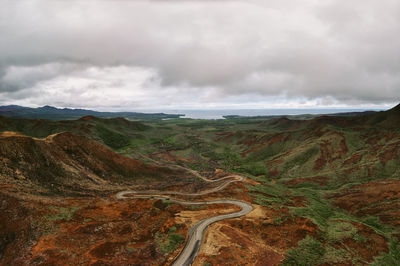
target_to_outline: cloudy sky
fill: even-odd
[[[171,109],[304,107],[389,107],[400,101],[400,1],[394,0],[223,0],[0,0],[0,105],[15,104],[30,106],[52,105],[60,107],[82,107],[102,110],[113,109]]]

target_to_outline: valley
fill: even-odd
[[[59,265],[59,261],[72,265],[174,265],[184,254],[194,259],[194,265],[396,265],[400,259],[400,154],[400,105],[388,111],[352,116],[321,116],[298,120],[285,117],[229,117],[223,120],[167,119],[144,119],[104,118],[86,116],[73,120],[53,120],[0,117],[0,265]],[[208,221],[199,231],[192,231]],[[191,244],[190,252],[184,250]]]

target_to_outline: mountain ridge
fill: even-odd
[[[47,105],[40,107],[35,108],[27,107],[16,105],[7,105],[5,106],[0,106],[0,115],[2,116],[16,118],[28,118],[32,119],[37,118],[55,120],[67,120],[74,119],[86,116],[93,116],[105,118],[109,118],[124,117],[132,119],[158,119],[175,118],[179,118],[182,114],[149,113],[131,112],[103,112],[84,109],[59,108]]]

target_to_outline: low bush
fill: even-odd
[[[129,137],[110,130],[103,126],[97,126],[97,130],[100,137],[104,143],[105,144],[113,149],[119,149],[129,145],[130,143],[130,139]]]
[[[302,240],[298,243],[298,247],[290,249],[286,252],[286,258],[282,265],[289,266],[303,266],[316,265],[320,264],[325,253],[326,252],[322,244],[317,240],[307,235],[306,238]]]

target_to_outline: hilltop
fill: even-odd
[[[68,132],[57,133],[42,139],[25,136],[15,132],[2,132],[0,136],[0,155],[2,159],[0,163],[1,172],[0,177],[1,181],[40,191],[53,194],[58,193],[72,193],[85,195],[89,191],[107,191],[133,185],[149,185],[165,187],[169,181],[175,180],[174,185],[186,185],[190,183],[193,188],[196,184],[194,177],[190,178],[190,174],[178,169],[174,169],[150,164],[123,156],[98,143],[83,136]]]
[[[368,117],[367,123],[368,123],[374,126],[389,128],[396,130],[399,128],[400,122],[400,104],[387,111],[382,111]]]
[[[114,149],[118,149],[128,145],[131,137],[139,138],[147,130],[151,127],[138,121],[131,121],[121,117],[113,118],[102,118],[91,116],[86,116],[76,120],[69,120],[55,121],[42,119],[9,118],[0,116],[0,131],[15,131],[25,135],[39,138],[43,138],[56,133],[67,131],[86,136],[91,139],[105,144]]]

